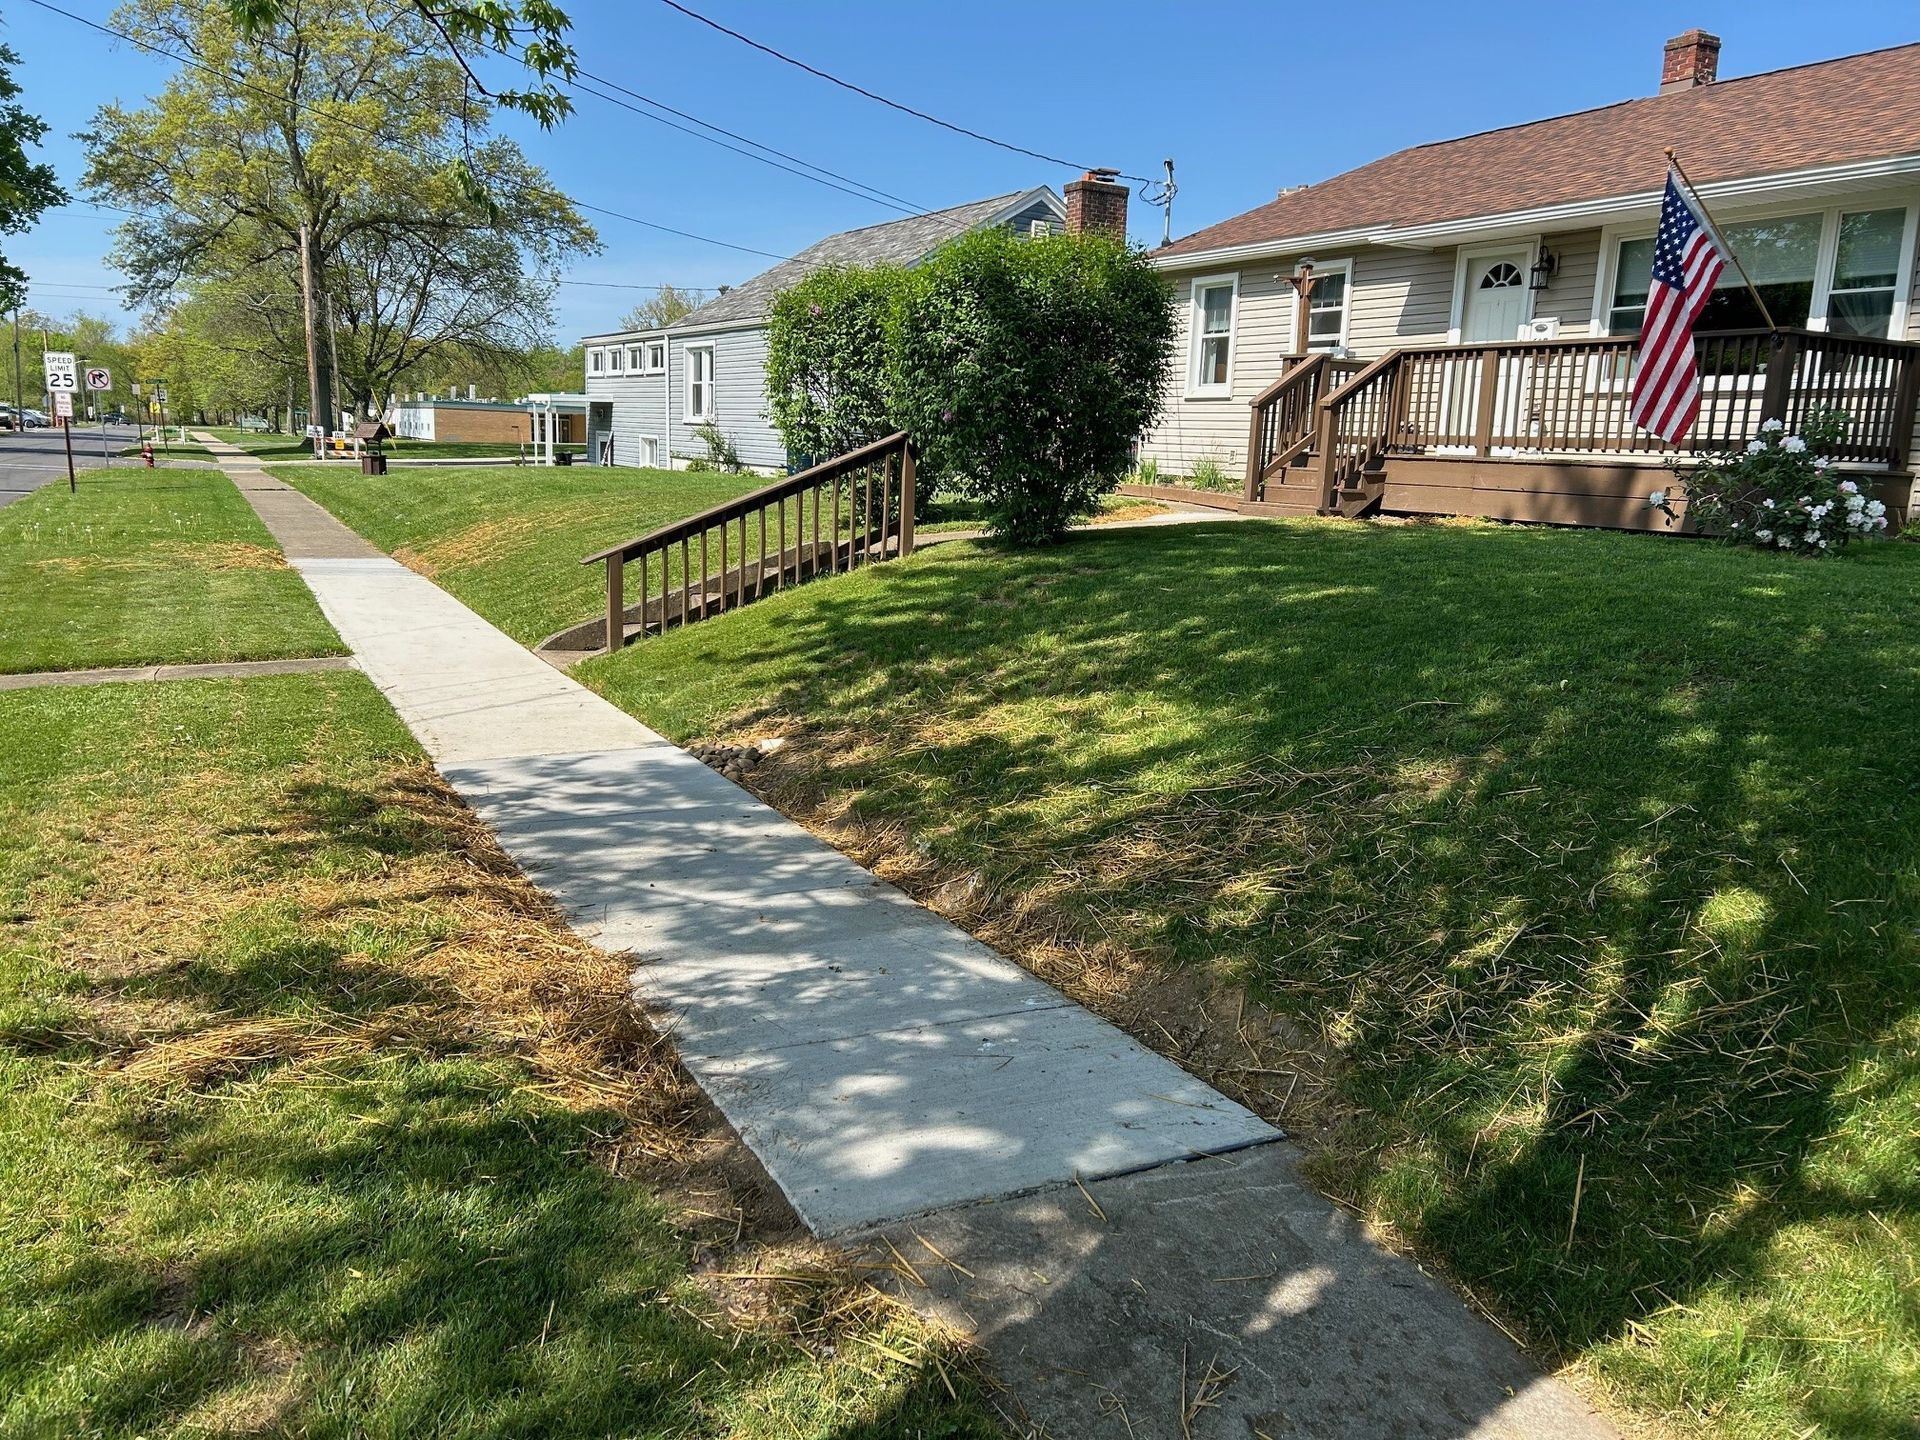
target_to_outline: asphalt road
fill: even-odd
[[[0,431],[0,507],[57,480],[64,481],[67,471],[63,438],[57,427],[18,432]],[[73,430],[74,463],[76,471],[103,465],[100,426],[82,423]],[[117,457],[117,452],[135,441],[135,432],[132,426],[107,426],[107,451]],[[139,464],[137,457],[113,458],[114,466]]]

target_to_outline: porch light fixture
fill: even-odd
[[[1537,258],[1530,268],[1529,290],[1540,293],[1548,288],[1552,277],[1557,270],[1558,259],[1543,243]]]

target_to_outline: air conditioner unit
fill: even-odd
[[[1531,320],[1520,326],[1516,338],[1523,341],[1553,341],[1559,338],[1560,321],[1558,317],[1543,317]]]

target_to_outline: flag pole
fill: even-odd
[[[1706,204],[1679,161],[1673,147],[1666,147],[1664,152],[1672,169],[1690,194],[1721,250],[1733,263],[1760,311],[1769,331],[1778,329],[1764,300],[1751,280],[1737,254],[1726,240],[1724,234],[1708,210]]]

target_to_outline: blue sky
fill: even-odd
[[[1218,3],[1204,8],[1133,0],[820,0],[806,6],[762,0],[687,0],[696,9],[767,44],[935,114],[1068,161],[1155,176],[1164,157],[1177,161],[1176,236],[1263,202],[1280,186],[1318,180],[1403,146],[1645,95],[1656,89],[1662,40],[1695,24],[1723,36],[1722,76],[1740,75],[1920,39],[1920,12],[1910,0],[1829,0],[1821,5],[1695,0],[1682,4],[1617,0],[1602,13],[1579,5],[1449,7],[1399,1],[1299,18],[1270,3]],[[586,69],[652,98],[929,208],[1045,183],[1060,187],[1076,173],[942,131],[786,67],[651,0],[573,0],[574,38]],[[571,120],[551,134],[511,120],[503,126],[576,199],[756,249],[785,255],[834,230],[881,222],[899,212],[774,170],[583,95]],[[106,100],[136,103],[163,83],[168,65],[23,1],[13,0],[0,32],[20,54],[25,103],[52,126],[44,153],[72,189],[83,159],[73,135]],[[79,308],[120,317],[105,257],[113,216],[75,204],[5,246],[34,280],[33,304],[58,316]],[[606,249],[567,272],[575,282],[709,286],[742,280],[771,261],[593,215]],[[608,328],[639,292],[562,286],[556,328],[563,338]],[[1158,243],[1159,213],[1134,202],[1133,238]],[[105,22],[113,7],[93,0],[61,0],[63,7]]]

